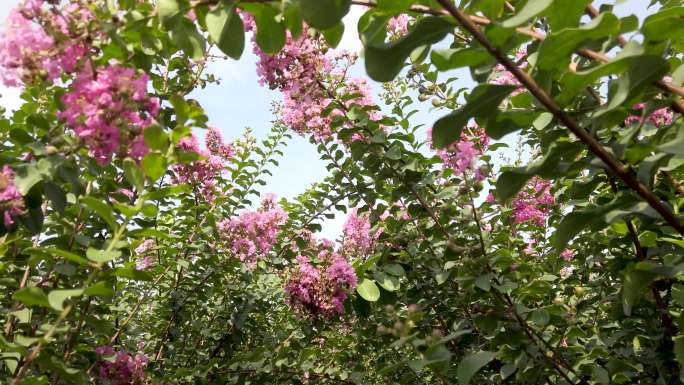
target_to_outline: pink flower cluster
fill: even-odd
[[[143,130],[152,124],[159,111],[159,99],[148,96],[147,87],[149,79],[147,74],[137,74],[135,69],[112,65],[97,69],[95,74],[88,70],[81,72],[72,85],[71,90],[61,98],[66,108],[57,115],[66,122],[89,148],[91,153],[100,165],[107,165],[115,154],[128,155],[138,160],[147,153],[148,149],[144,142]]]
[[[204,159],[197,160],[187,163],[177,164],[173,166],[174,175],[173,179],[176,184],[187,183],[198,189],[198,192],[209,202],[213,202],[217,194],[216,188],[217,180],[225,170],[225,162],[231,159],[234,155],[234,150],[232,145],[224,143],[219,131],[214,128],[210,128],[207,132],[205,138],[207,149],[200,149],[199,143],[197,137],[193,134],[184,138],[179,142],[178,147],[185,152],[195,153]]]
[[[573,259],[574,255],[574,251],[570,249],[564,249],[560,254],[561,258],[565,260],[565,261],[569,261]]]
[[[551,191],[552,182],[536,177],[533,177],[526,185],[514,198],[512,203],[513,207],[514,221],[517,224],[528,222],[532,222],[539,226],[545,226],[546,218],[554,203],[554,199]]]
[[[146,377],[144,372],[144,368],[147,364],[149,359],[144,353],[140,352],[133,356],[124,351],[116,351],[110,346],[100,346],[95,349],[95,352],[103,356],[109,357],[113,356],[113,360],[109,359],[99,361],[97,365],[99,378],[109,384],[116,385],[141,385],[146,383]]]
[[[515,96],[525,91],[525,89],[516,77],[501,64],[497,64],[494,68],[492,74],[493,78],[491,81],[492,84],[503,85],[514,85],[519,87],[511,93],[510,96]],[[524,69],[528,67],[528,63],[525,59],[527,55],[527,51],[526,48],[520,48],[515,55],[515,62],[519,68]]]
[[[472,171],[475,178],[478,181],[484,180],[487,175],[483,175],[479,168],[475,167],[477,157],[483,155],[486,151],[488,147],[490,139],[483,128],[481,128],[474,124],[462,130],[460,139],[444,148],[436,150],[437,155],[441,158],[444,168],[450,168],[454,170],[455,174],[462,175],[468,171]],[[427,134],[430,141],[432,137],[431,128]]]
[[[401,14],[394,17],[389,20],[387,25],[387,29],[389,36],[390,40],[396,40],[408,34],[410,18],[407,14]]]
[[[23,214],[25,209],[24,202],[21,194],[17,190],[14,180],[14,173],[10,166],[4,165],[0,174],[0,209],[2,211],[4,227],[8,227],[15,223],[13,217]]]
[[[341,255],[323,248],[313,260],[309,256],[301,255],[297,257],[298,266],[291,271],[284,288],[285,293],[288,297],[287,302],[302,313],[316,317],[331,318],[336,315],[344,313],[344,303],[357,284],[357,277],[355,271],[345,258]]]
[[[286,43],[280,52],[274,55],[265,54],[257,45],[253,36],[253,51],[258,56],[257,71],[261,84],[281,91],[284,98],[282,113],[283,122],[293,130],[301,135],[312,135],[315,140],[319,142],[326,140],[333,134],[331,125],[333,117],[345,113],[339,109],[327,111],[336,98],[343,105],[343,109],[349,109],[354,105],[363,107],[374,105],[370,88],[364,78],[347,78],[347,70],[356,57],[348,52],[328,52],[329,48],[322,37],[304,25],[301,35],[295,39],[288,31]],[[255,31],[256,27],[253,17],[245,12],[240,12],[247,31]],[[372,112],[370,117],[374,120],[380,120],[378,112]],[[363,137],[358,134],[353,139],[357,140]],[[325,86],[324,82],[333,83]]]
[[[153,239],[146,239],[134,250],[137,255],[136,264],[136,270],[146,270],[154,264],[153,257],[150,251],[155,247],[155,243]]]
[[[262,257],[271,250],[277,239],[279,229],[287,220],[287,215],[277,203],[274,194],[267,194],[262,200],[260,208],[256,211],[247,211],[234,218],[221,221],[217,225],[223,241],[227,244],[231,252],[249,267],[254,268],[258,258]]]
[[[343,227],[343,238],[342,250],[345,254],[350,255],[365,256],[373,252],[375,242],[379,234],[371,234],[371,225],[367,216],[359,216],[356,208],[349,211],[349,213]]]
[[[88,50],[89,45],[85,39],[87,26],[94,16],[88,9],[74,3],[60,9],[45,10],[43,0],[29,0],[23,2],[16,8],[10,11],[5,30],[0,38],[0,78],[6,86],[19,86],[41,79],[53,81],[63,73],[71,73],[77,70]]]
[[[626,118],[624,123],[627,125],[634,123],[645,123],[650,124],[657,127],[667,126],[672,124],[674,120],[674,115],[672,110],[668,108],[661,108],[654,111],[645,118],[640,115],[631,115]],[[644,103],[638,103],[632,107],[633,110],[638,111],[642,110],[646,107]]]

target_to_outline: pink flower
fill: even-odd
[[[6,86],[20,86],[26,83],[33,83],[39,80],[53,81],[64,73],[71,73],[77,70],[90,47],[86,40],[84,30],[94,16],[90,11],[79,6],[67,6],[57,12],[43,10],[43,0],[30,0],[22,3],[16,8],[11,10],[0,41],[0,78]]]
[[[4,226],[8,227],[14,224],[14,217],[21,215],[25,212],[25,207],[23,197],[18,191],[14,182],[14,173],[10,166],[4,165],[0,174],[0,209],[2,212]]]
[[[324,249],[320,251],[317,257],[312,261],[308,256],[300,255],[296,258],[298,265],[295,269],[291,270],[288,279],[285,284],[284,290],[287,296],[287,302],[296,309],[302,313],[315,317],[331,318],[336,315],[344,313],[344,303],[357,284],[357,277],[355,271],[344,257],[336,253]]]
[[[207,146],[211,146],[209,150],[200,149],[198,140],[194,134],[180,140],[178,147],[182,151],[199,155],[202,159],[192,161],[188,163],[174,164],[173,169],[174,173],[173,178],[173,182],[177,184],[187,183],[196,188],[198,193],[208,202],[213,202],[218,193],[216,189],[218,178],[221,177],[225,170],[224,160],[227,160],[232,154],[232,148],[224,144],[218,132],[210,130],[207,134]]]
[[[358,255],[365,256],[372,253],[378,234],[371,234],[371,225],[367,216],[359,216],[356,207],[350,211],[346,220],[343,226],[343,233],[344,237],[343,246],[344,251],[352,255]]]
[[[517,195],[512,201],[514,216],[514,222],[518,224],[528,222],[532,222],[538,226],[544,226],[546,222],[546,218],[551,209],[551,207],[554,203],[554,199],[550,192],[551,186],[551,182],[542,179],[534,176],[527,184]]]
[[[136,259],[136,270],[145,270],[150,267],[154,264],[153,255],[149,252],[154,248],[155,244],[154,239],[147,239],[135,249],[135,253],[138,254],[138,259]]]
[[[320,142],[327,140],[333,135],[333,117],[342,115],[354,106],[365,107],[374,105],[369,86],[363,78],[347,78],[347,70],[356,57],[348,52],[328,52],[329,48],[320,34],[311,34],[308,27],[304,25],[300,37],[295,38],[287,31],[286,43],[279,53],[272,55],[267,54],[258,47],[253,36],[253,49],[258,58],[257,71],[261,84],[281,91],[284,99],[281,114],[282,122],[300,135],[311,135],[315,141]],[[252,17],[247,13],[240,11],[246,31],[255,31],[256,26]],[[371,110],[368,116],[373,120],[380,120],[381,116],[377,111]],[[362,133],[356,133],[351,140],[362,140],[364,137]],[[335,100],[343,106],[339,108],[329,108]]]
[[[144,353],[140,352],[133,356],[124,351],[116,351],[110,346],[101,346],[95,348],[95,352],[104,356],[114,356],[113,361],[109,360],[102,360],[97,363],[98,373],[99,378],[109,384],[116,385],[142,385],[148,382],[143,368],[147,365],[149,359]]]
[[[514,85],[519,87],[510,94],[511,97],[519,94],[525,91],[525,87],[523,87],[517,78],[501,64],[497,64],[494,68],[492,74],[493,78],[491,81],[492,84],[505,85]],[[515,61],[520,69],[524,69],[528,66],[528,62],[523,59],[527,56],[527,52],[526,48],[520,48],[515,55]]]
[[[562,279],[566,279],[570,277],[573,273],[575,269],[573,266],[566,266],[561,268],[559,274],[561,278]]]
[[[634,123],[645,123],[650,124],[659,128],[665,126],[671,125],[674,120],[674,115],[672,110],[668,108],[661,108],[654,111],[646,117],[644,118],[640,115],[631,115],[626,118],[624,123],[627,125]],[[631,108],[634,110],[638,111],[644,109],[645,105],[644,103],[638,103]]]
[[[233,158],[235,154],[235,151],[232,145],[224,143],[222,136],[219,130],[215,128],[211,127],[207,131],[205,137],[205,141],[207,148],[212,155],[217,156],[227,161]]]
[[[435,150],[437,154],[442,160],[444,168],[450,168],[454,170],[455,174],[462,175],[468,171],[473,172],[473,176],[477,181],[486,178],[479,169],[474,167],[477,157],[482,155],[486,152],[489,142],[489,138],[486,134],[485,130],[476,125],[472,125],[463,130],[459,140],[442,149]],[[432,132],[430,128],[428,132],[428,137],[431,143],[432,136]]]
[[[523,250],[525,254],[529,255],[530,256],[539,256],[539,252],[537,251],[535,247],[536,245],[536,241],[534,240],[529,240],[525,249]]]
[[[569,261],[573,259],[574,255],[574,251],[570,249],[564,249],[560,254],[561,258],[565,260],[565,261]]]
[[[62,99],[65,109],[57,114],[90,149],[91,153],[100,165],[107,165],[115,154],[127,155],[138,159],[148,152],[144,143],[143,130],[152,124],[158,110],[158,101],[147,94],[148,75],[144,74],[137,75],[135,69],[111,65],[96,70],[94,74],[88,70],[81,72],[71,87],[71,91],[64,95]]]
[[[387,28],[388,32],[390,36],[390,40],[395,40],[407,34],[409,29],[408,26],[410,19],[408,15],[404,14],[401,14],[397,16],[392,18],[388,21]]]
[[[263,197],[261,207],[256,211],[245,211],[234,218],[221,221],[217,225],[222,238],[232,253],[249,267],[254,268],[258,259],[263,257],[271,250],[277,239],[280,227],[286,223],[287,215],[284,211],[276,202],[275,195],[268,194]]]

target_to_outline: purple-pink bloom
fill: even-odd
[[[66,108],[58,114],[85,144],[100,165],[107,165],[114,155],[129,156],[139,159],[147,152],[147,147],[144,143],[143,131],[153,123],[159,109],[158,99],[148,96],[147,89],[149,78],[147,74],[138,74],[134,69],[113,65],[99,68],[93,74],[89,69],[80,73],[72,85],[70,91],[61,98]]]
[[[401,14],[388,20],[387,29],[391,40],[395,40],[400,38],[407,34],[409,29],[408,25],[411,19],[407,14]]]
[[[19,86],[39,80],[54,81],[63,73],[71,73],[77,70],[89,48],[89,44],[85,39],[84,29],[94,16],[87,8],[71,5],[54,12],[43,8],[44,2],[40,0],[30,0],[22,3],[16,8],[10,11],[0,42],[0,78],[6,86]]]
[[[487,149],[490,139],[483,128],[474,124],[461,131],[461,135],[459,140],[452,143],[445,148],[436,150],[437,155],[442,159],[444,168],[449,168],[454,170],[455,174],[462,175],[468,171],[473,173],[473,177],[477,180],[481,180],[486,177],[475,165],[478,156],[482,156]],[[432,128],[428,129],[428,138],[432,147]]]
[[[343,234],[344,238],[342,248],[344,252],[350,255],[359,255],[364,256],[372,253],[376,239],[378,234],[371,234],[371,225],[367,215],[358,215],[358,210],[354,207],[349,213],[343,227]]]
[[[0,208],[2,212],[4,226],[8,227],[14,224],[14,217],[24,214],[25,207],[22,195],[18,191],[14,182],[14,173],[10,166],[4,165],[0,174]]]
[[[263,257],[271,250],[277,239],[280,227],[287,221],[287,214],[276,202],[275,196],[267,193],[262,200],[261,207],[256,211],[246,211],[233,218],[221,221],[217,225],[222,238],[232,253],[249,267],[254,268],[258,259]]]
[[[147,381],[144,369],[150,359],[141,351],[133,356],[125,351],[116,351],[110,346],[102,346],[95,348],[95,352],[103,356],[114,356],[113,359],[98,361],[97,366],[98,377],[102,380],[113,385],[144,385]]]
[[[672,110],[666,107],[665,108],[661,108],[654,111],[644,118],[640,115],[631,115],[626,118],[624,123],[627,125],[634,123],[646,123],[650,124],[659,128],[665,126],[671,125],[674,120],[674,114]],[[638,103],[632,107],[633,110],[638,111],[642,110],[646,107],[644,103]]]
[[[569,261],[573,259],[574,255],[574,251],[570,249],[564,249],[560,254],[561,258],[565,260],[565,261]]]
[[[538,226],[544,226],[546,221],[547,216],[554,204],[554,199],[551,193],[551,182],[534,176],[516,196],[512,201],[514,218],[514,222],[517,224],[528,222],[532,222]]]
[[[208,202],[213,202],[218,193],[216,187],[218,179],[225,172],[225,160],[229,159],[228,155],[232,156],[232,148],[223,143],[219,133],[210,131],[207,134],[207,145],[209,149],[200,149],[199,143],[196,136],[193,134],[184,138],[179,141],[178,148],[182,151],[199,155],[202,159],[195,160],[188,163],[175,164],[172,168],[174,172],[173,177],[173,182],[177,184],[187,183],[194,187],[201,196]]]
[[[331,318],[344,312],[344,303],[357,284],[357,277],[354,269],[342,255],[324,249],[319,252],[317,257],[312,259],[304,255],[300,255],[296,258],[297,267],[290,270],[289,276],[284,287],[288,303],[301,313],[315,317]]]

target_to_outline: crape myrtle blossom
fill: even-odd
[[[574,251],[570,249],[564,249],[560,254],[561,258],[566,261],[569,261],[573,259],[574,255]]]
[[[151,251],[154,247],[155,243],[153,239],[146,239],[134,250],[137,255],[136,264],[136,270],[146,270],[154,264],[153,257]]]
[[[276,54],[270,55],[262,51],[255,42],[255,34],[252,38],[254,53],[258,56],[257,68],[260,84],[279,90],[283,96],[282,120],[291,129],[301,135],[311,135],[318,143],[329,139],[333,133],[333,118],[344,114],[354,106],[366,107],[375,105],[371,93],[371,89],[365,79],[347,77],[347,71],[356,59],[356,55],[345,51],[331,51],[322,36],[304,25],[301,34],[295,38],[288,30],[284,47]],[[253,17],[244,11],[240,11],[246,30],[255,32],[256,27]],[[368,114],[371,120],[380,120],[379,113],[372,111]],[[352,140],[362,139],[364,135],[353,135]],[[336,100],[339,108],[330,108]]]
[[[78,75],[69,92],[62,97],[65,109],[58,114],[89,149],[91,154],[100,165],[107,165],[114,155],[129,156],[139,160],[149,151],[144,142],[143,130],[153,124],[159,111],[159,99],[148,96],[147,89],[149,78],[145,73],[139,74],[135,69],[120,66],[112,61],[109,66],[99,68],[93,73],[89,67]]]
[[[304,255],[300,255],[296,257],[297,266],[289,271],[289,275],[284,288],[288,303],[301,313],[315,317],[320,317],[328,319],[344,313],[344,303],[357,284],[357,277],[355,271],[349,263],[342,255],[323,247],[314,258]]]
[[[149,360],[145,353],[139,352],[133,356],[125,351],[116,351],[110,346],[100,346],[94,349],[96,353],[108,359],[102,359],[97,364],[97,372],[99,379],[106,384],[117,385],[141,385],[147,382],[146,376],[144,372],[144,368],[147,364]]]
[[[387,29],[390,41],[396,40],[402,37],[408,33],[409,27],[409,23],[412,19],[406,14],[401,14],[389,19],[387,25]]]
[[[534,177],[528,181],[526,185],[516,196],[512,201],[514,220],[516,224],[531,222],[538,226],[544,226],[549,212],[554,204],[554,198],[550,191],[552,183],[538,177]]]
[[[626,126],[627,125],[635,123],[643,123],[650,124],[659,128],[664,126],[668,126],[672,124],[674,120],[674,114],[672,110],[666,107],[665,108],[661,108],[654,111],[644,118],[642,115],[631,115],[626,118],[624,122]],[[632,110],[637,111],[641,111],[646,107],[645,103],[638,103],[632,107]]]
[[[79,69],[89,48],[87,41],[87,26],[94,17],[91,11],[77,2],[72,2],[60,8],[55,5],[48,4],[41,0],[28,0],[20,3],[17,8],[11,10],[0,38],[0,78],[5,85],[17,87],[40,80],[53,81],[65,73],[73,73]]]
[[[525,91],[525,89],[516,77],[501,64],[497,64],[492,71],[492,78],[490,83],[500,85],[512,85],[519,87],[511,93],[510,96],[515,96]],[[517,51],[514,61],[515,61],[519,68],[524,69],[528,67],[528,63],[526,59],[527,53],[526,48],[522,48]]]
[[[349,255],[366,256],[372,253],[377,239],[380,234],[379,232],[371,233],[371,226],[368,215],[359,215],[358,210],[354,207],[349,213],[343,227],[343,233],[342,252]]]
[[[216,188],[218,179],[224,172],[226,167],[225,162],[230,160],[234,155],[235,152],[232,145],[224,143],[219,131],[214,128],[210,128],[206,133],[205,140],[207,149],[201,149],[197,137],[193,134],[180,140],[178,148],[185,152],[197,154],[201,159],[194,160],[188,163],[181,163],[173,166],[174,175],[173,179],[176,184],[187,183],[198,189],[198,193],[204,197],[208,202],[213,202],[217,194]]]
[[[266,194],[262,200],[261,205],[256,211],[246,211],[233,218],[224,220],[217,224],[221,239],[232,253],[250,268],[254,268],[258,259],[264,257],[270,251],[277,240],[280,228],[287,220],[287,213],[277,204],[275,194]]]
[[[25,207],[22,195],[18,191],[14,182],[14,173],[10,166],[4,165],[0,174],[0,210],[2,211],[3,223],[6,228],[14,224],[14,217],[24,214]]]
[[[490,139],[487,135],[484,129],[473,123],[461,131],[460,139],[441,149],[435,149],[436,153],[441,160],[445,169],[452,169],[456,175],[463,175],[467,173],[471,173],[476,181],[482,181],[487,177],[476,165],[477,158],[486,152],[489,144]],[[428,139],[432,148],[432,128],[428,129]]]

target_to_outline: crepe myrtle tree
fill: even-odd
[[[683,285],[684,247],[684,86],[684,7],[676,0],[651,0],[648,15],[618,17],[609,2],[597,9],[591,1],[313,0],[22,0],[10,12],[0,36],[0,81],[21,90],[21,107],[0,117],[0,283],[1,289],[0,382],[15,385],[68,384],[554,384],[678,384],[684,381]],[[191,92],[210,85],[230,93],[206,67],[209,61],[238,60],[248,48],[257,56],[258,85],[280,92],[268,137],[258,142],[249,130],[232,143],[226,142]],[[293,134],[309,139],[327,166],[328,175],[290,200],[260,190],[277,166]],[[361,55],[336,48],[345,29],[356,28],[363,47]],[[325,219],[346,214],[342,235],[331,241],[319,235]],[[469,90],[449,71],[466,67],[476,85]],[[341,22],[353,6],[364,12],[355,27]],[[434,118],[428,128],[413,115],[420,111]],[[367,77],[352,77],[354,64],[364,66]],[[372,93],[370,80],[383,83],[380,95]]]

